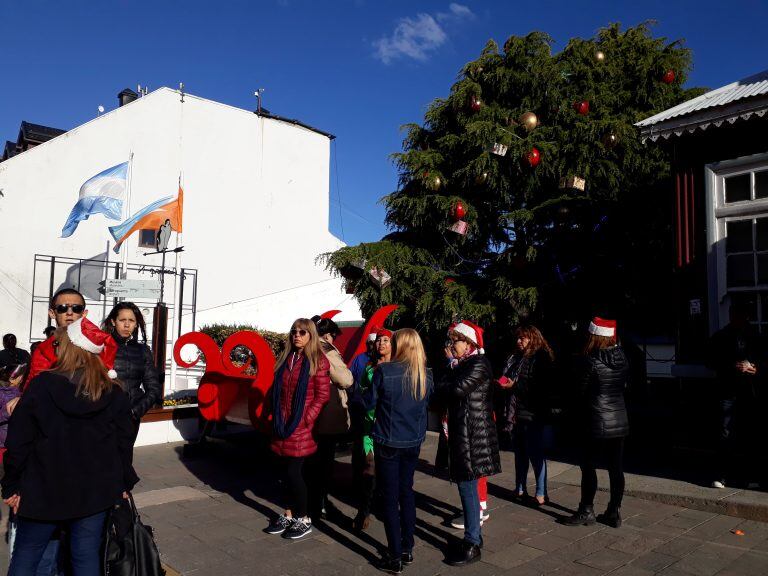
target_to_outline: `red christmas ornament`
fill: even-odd
[[[674,70],[670,69],[664,73],[664,74],[661,79],[665,84],[669,84],[673,83],[676,77]]]
[[[474,111],[478,111],[482,107],[482,103],[480,99],[477,97],[472,97],[471,101],[470,102],[470,108]]]
[[[466,214],[465,208],[461,202],[457,202],[454,206],[452,215],[454,220],[457,221],[463,219]]]
[[[537,148],[533,147],[525,156],[525,159],[531,168],[535,168],[539,164],[541,160],[541,154]]]
[[[575,111],[579,114],[583,116],[589,114],[589,101],[585,100],[574,102],[573,107]]]
[[[445,285],[449,285],[455,283],[455,279],[449,277],[444,280]]]

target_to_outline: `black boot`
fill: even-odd
[[[605,513],[597,516],[597,521],[601,523],[609,526],[615,528],[619,528],[622,523],[620,512],[620,507],[609,504],[607,509]]]
[[[479,560],[481,556],[480,546],[471,543],[463,539],[459,546],[452,552],[447,560],[448,564],[454,566],[464,566]]]
[[[576,513],[569,517],[563,519],[561,523],[568,526],[593,525],[596,521],[593,505],[584,505],[580,504]]]

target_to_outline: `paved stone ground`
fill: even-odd
[[[461,511],[456,486],[431,474],[436,442],[432,436],[422,450],[422,460],[415,482],[418,509],[415,562],[404,571],[415,576],[460,574],[533,576],[547,574],[562,576],[611,574],[617,576],[764,576],[768,574],[768,524],[630,497],[623,504],[624,526],[617,530],[601,526],[570,528],[557,524],[557,517],[571,513],[579,501],[578,487],[557,481],[557,475],[571,468],[554,463],[550,471],[550,504],[539,510],[509,502],[514,478],[513,454],[503,453],[504,472],[489,481],[491,519],[483,527],[485,543],[481,562],[464,568],[453,568],[444,563],[445,542],[462,534],[449,526],[450,519]],[[253,435],[227,441],[214,441],[203,453],[186,457],[181,444],[136,448],[136,466],[142,480],[135,492],[145,523],[153,525],[164,562],[182,575],[279,576],[381,574],[372,565],[385,538],[382,524],[376,520],[365,534],[354,533],[350,523],[354,513],[349,459],[339,457],[336,468],[337,484],[332,496],[343,516],[325,523],[316,523],[313,534],[298,542],[264,534],[268,516],[279,510],[278,488],[271,474],[269,455]],[[599,492],[597,508],[603,509],[608,495]],[[0,550],[0,562],[8,558],[4,544]]]

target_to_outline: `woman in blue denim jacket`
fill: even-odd
[[[376,482],[382,502],[382,516],[388,543],[388,552],[384,554],[379,565],[380,570],[395,574],[401,574],[403,563],[410,564],[413,560],[413,551],[416,514],[413,480],[421,445],[426,435],[428,401],[433,389],[433,378],[431,370],[427,368],[425,351],[418,333],[412,329],[401,329],[394,333],[392,340],[392,361],[378,366],[374,373],[373,384],[364,396],[368,409],[375,408],[375,421],[372,433],[375,449]]]

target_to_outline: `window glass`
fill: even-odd
[[[730,203],[744,201],[751,199],[750,191],[751,173],[728,177],[725,178],[725,202]]]
[[[728,221],[726,225],[726,252],[730,254],[738,252],[749,252],[753,250],[752,233],[752,219],[746,220]]]
[[[145,248],[155,248],[156,245],[155,240],[156,231],[151,229],[144,229],[140,230],[139,241],[139,246]]]
[[[744,255],[732,255],[727,257],[727,287],[733,287],[754,286],[755,282],[754,271],[754,258],[753,254],[748,254]]]
[[[755,183],[755,198],[768,198],[768,169],[763,171],[757,172],[754,173]]]
[[[758,284],[768,284],[768,253],[761,254],[757,254],[757,264],[758,268],[757,281]]]

